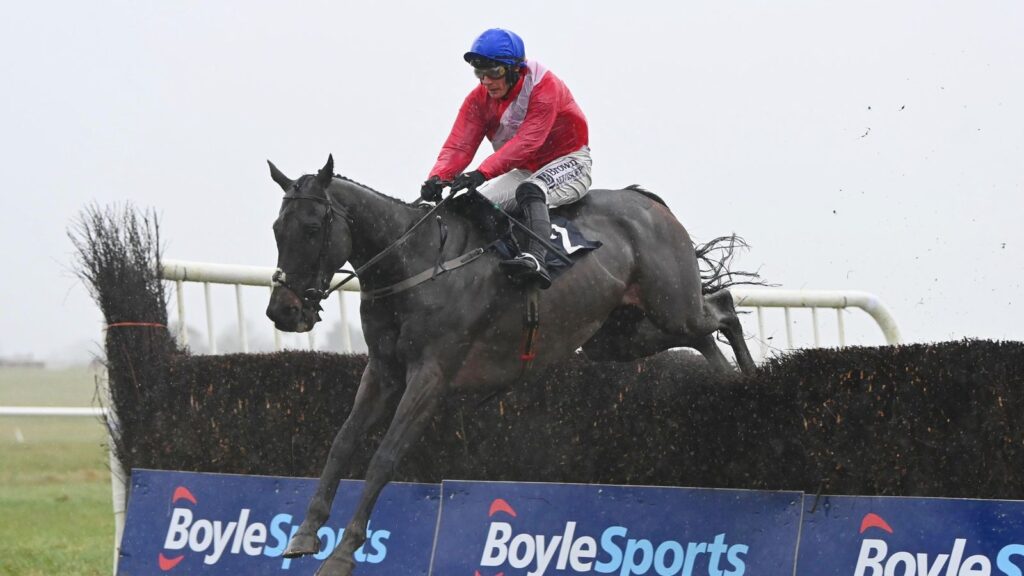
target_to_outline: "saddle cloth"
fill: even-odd
[[[573,222],[557,215],[551,214],[551,232],[550,242],[564,254],[568,255],[574,260],[602,246],[602,242],[585,238]],[[496,243],[496,250],[502,259],[511,259],[520,253],[519,244],[511,234],[507,234]],[[553,280],[570,268],[571,264],[566,263],[548,250],[545,260],[545,265]]]

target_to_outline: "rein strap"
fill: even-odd
[[[372,299],[387,297],[407,290],[434,278],[446,272],[451,271],[473,262],[495,246],[496,241],[486,246],[480,247],[460,256],[440,263],[413,276],[392,285],[377,289],[362,292],[363,296]]]

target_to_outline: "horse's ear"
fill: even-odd
[[[285,176],[272,162],[267,160],[270,170],[272,179],[286,192],[290,190],[294,184],[294,182]]]
[[[326,189],[330,184],[334,174],[334,169],[333,156],[329,155],[328,159],[325,165],[318,173],[316,178],[316,182],[321,188]]]

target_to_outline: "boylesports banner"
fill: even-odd
[[[523,576],[594,574],[680,576],[1024,576],[1024,501],[838,496],[804,496],[800,493],[681,488],[447,481],[440,485],[391,483],[384,489],[371,518],[367,541],[356,553],[358,575]],[[316,480],[135,470],[117,574],[125,575],[247,575],[280,574],[311,575],[338,543],[362,490],[362,481],[342,481],[329,522],[319,531],[321,550],[316,556],[292,560],[281,557],[286,544],[302,519]]]
[[[446,481],[442,485],[442,507],[430,573],[436,576],[543,576],[588,574],[702,576],[792,576],[801,516],[802,493],[713,489]]]
[[[319,530],[321,549],[317,555],[292,560],[282,556],[289,539],[304,518],[306,506],[315,489],[317,480],[307,479],[156,471],[133,469],[130,496],[117,573],[126,576],[157,575],[310,575],[337,546],[362,492],[363,481],[342,480],[327,524]],[[439,485],[392,483],[385,487],[374,509],[365,544],[355,553],[358,574],[370,576],[427,575],[437,518]]]
[[[806,496],[804,518],[796,576],[1022,576],[1024,572],[1024,502],[1014,501],[892,497]]]

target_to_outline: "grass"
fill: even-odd
[[[112,574],[114,526],[105,428],[98,419],[78,417],[0,417],[0,576],[105,575]],[[85,368],[57,370],[2,368],[0,372],[0,406],[94,406],[95,372]]]

